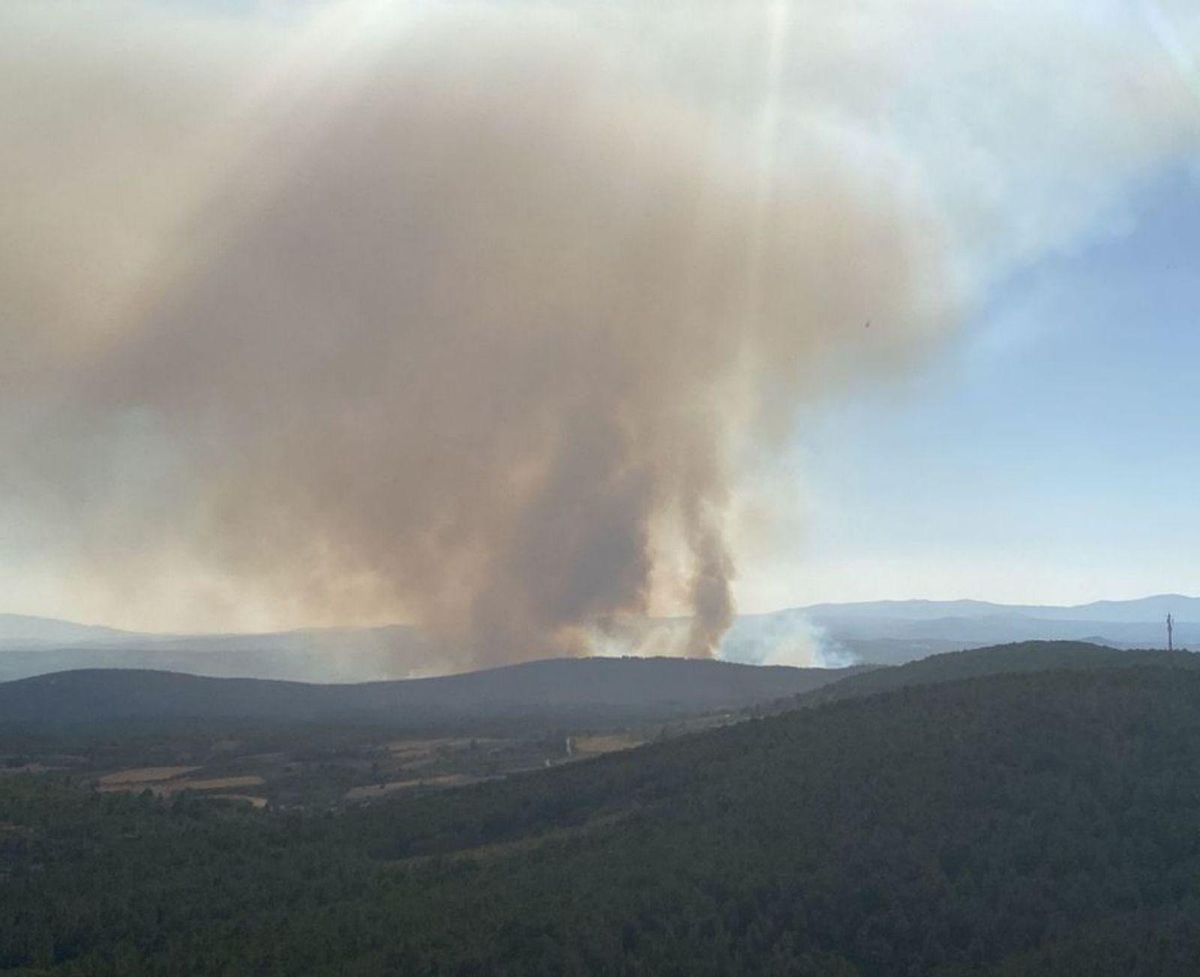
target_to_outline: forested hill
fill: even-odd
[[[304,974],[318,977],[516,975],[930,977],[1190,977],[1200,971],[1200,671],[1163,665],[1027,672],[921,686],[806,709],[500,782],[328,816],[253,814],[198,801],[91,795],[22,777],[0,782],[5,884],[0,889],[0,965],[28,975]]]
[[[1152,665],[1185,669],[1200,669],[1200,654],[1181,651],[1149,650],[1121,650],[1084,642],[1054,641],[1030,641],[935,655],[899,666],[877,668],[847,676],[828,686],[800,693],[774,705],[776,711],[865,696],[907,687],[1012,673],[1134,667]]]
[[[345,685],[322,685],[255,679],[221,679],[143,670],[83,670],[52,674],[0,684],[0,725],[101,722],[114,720],[241,719],[313,722],[353,722],[409,725],[452,724],[497,717],[588,719],[619,721],[666,717],[713,710],[740,708],[819,687],[862,669],[829,669],[749,666],[708,660],[653,658],[595,658],[549,660],[438,678]]]

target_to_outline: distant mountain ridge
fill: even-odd
[[[0,614],[0,650],[14,646],[22,647],[46,645],[55,645],[59,646],[110,641],[137,640],[148,636],[103,626],[83,624],[58,619],[18,614]]]
[[[1093,643],[1065,641],[1031,641],[992,647],[978,648],[936,655],[897,666],[876,668],[850,675],[828,686],[797,694],[793,699],[776,704],[779,711],[798,706],[808,707],[874,695],[914,687],[990,677],[1003,674],[1020,674],[1051,671],[1089,671],[1099,669],[1149,667],[1175,668],[1192,672],[1200,670],[1200,655],[1182,651],[1114,649]]]
[[[948,651],[1033,640],[1086,641],[1121,648],[1162,647],[1166,645],[1165,616],[1174,615],[1176,648],[1200,648],[1200,598],[1168,594],[1123,601],[1098,601],[1075,606],[1008,605],[972,600],[939,601],[915,600],[813,605],[738,617],[722,642],[720,658],[746,664],[843,665],[854,663],[897,664]],[[435,659],[429,639],[414,627],[318,629],[256,634],[144,634],[36,617],[0,614],[0,681],[81,668],[127,668],[174,671],[217,677],[252,677],[314,682],[356,682],[407,678],[428,674]],[[624,626],[614,646],[649,654],[662,653],[654,638],[665,638],[668,644],[687,630],[688,621],[681,619],[637,619]]]
[[[1016,614],[1036,619],[1111,622],[1139,622],[1162,619],[1169,612],[1181,620],[1200,622],[1200,598],[1176,594],[1163,594],[1128,600],[1103,600],[1076,605],[1002,604],[976,600],[939,601],[918,599],[910,600],[815,604],[798,609],[815,616],[834,615],[874,616],[910,620],[982,617]]]
[[[0,615],[0,682],[56,672],[90,668],[116,668],[174,671],[214,677],[272,678],[282,680],[318,682],[355,682],[409,678],[429,670],[430,641],[416,628],[400,625],[373,628],[313,629],[246,634],[159,634],[128,632],[108,628],[13,615]]]

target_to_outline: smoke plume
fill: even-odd
[[[207,17],[182,58],[174,14],[123,5],[141,16],[115,40],[86,41],[79,26],[19,4],[29,64],[6,61],[34,93],[4,126],[23,133],[6,221],[21,231],[0,256],[7,309],[0,338],[23,354],[3,367],[1,500],[30,547],[56,556],[97,605],[173,621],[264,608],[272,624],[404,620],[424,627],[457,665],[586,651],[592,638],[664,602],[692,616],[684,652],[710,655],[734,616],[731,505],[758,454],[785,438],[795,407],[852,379],[898,367],[953,321],[979,271],[956,255],[964,230],[989,227],[985,200],[966,219],[928,188],[931,161],[865,124],[889,81],[862,76],[834,96],[771,57],[771,24],[803,52],[821,50],[761,5],[737,6],[729,22],[750,40],[735,76],[713,76],[711,52],[675,19],[618,7],[609,19],[518,5],[382,15],[378,3],[331,6],[305,20]],[[992,273],[1002,235],[972,254]],[[1032,247],[1020,236],[1005,253]]]

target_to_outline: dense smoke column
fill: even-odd
[[[901,369],[956,317],[967,287],[1060,240],[1026,213],[987,210],[941,153],[947,140],[873,128],[891,102],[886,63],[848,103],[800,70],[825,41],[790,31],[795,57],[778,58],[770,126],[760,125],[754,100],[725,107],[720,62],[701,44],[676,78],[632,69],[631,45],[601,23],[544,26],[536,11],[508,9],[492,21],[447,16],[318,44],[234,111],[227,106],[263,49],[261,38],[178,71],[159,47],[173,32],[147,33],[152,60],[105,52],[93,89],[129,113],[74,120],[71,99],[34,119],[0,117],[4,132],[86,128],[97,163],[97,188],[65,182],[31,137],[14,142],[32,155],[7,175],[24,187],[44,168],[55,185],[4,201],[25,250],[0,270],[15,301],[0,328],[17,357],[0,364],[1,518],[61,528],[63,575],[98,597],[93,606],[164,605],[187,589],[199,609],[267,607],[280,623],[411,621],[426,629],[452,667],[585,651],[649,610],[690,615],[671,652],[711,655],[732,618],[738,495],[785,442],[799,408],[846,383]],[[1080,168],[1096,157],[1116,160],[1113,184],[1194,137],[1147,57],[1146,80],[1163,99],[1113,101],[1114,119],[1074,119]],[[1086,62],[1104,90],[1125,91],[1105,59]],[[701,43],[686,31],[663,51]]]
[[[53,445],[71,444],[54,477],[65,484],[110,483],[79,515],[84,564],[111,581],[145,580],[171,553],[212,569],[243,589],[332,620],[406,618],[430,631],[449,661],[477,664],[588,650],[590,633],[647,610],[653,577],[669,558],[682,577],[671,585],[694,618],[681,652],[710,656],[733,618],[731,547],[726,523],[733,486],[729,465],[740,442],[771,437],[836,352],[855,346],[858,308],[895,309],[896,335],[926,311],[909,274],[925,260],[921,221],[896,198],[864,199],[828,165],[797,175],[764,220],[758,169],[728,151],[693,107],[652,88],[632,88],[571,44],[526,50],[479,38],[471,59],[437,41],[398,43],[296,107],[262,117],[253,136],[255,146],[184,227],[139,316],[83,368],[52,414]],[[746,287],[752,278],[761,313],[747,316]],[[891,242],[892,254],[864,254],[869,240]],[[83,458],[104,460],[99,468],[68,473]]]

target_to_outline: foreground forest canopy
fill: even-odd
[[[0,970],[26,975],[572,975],[936,975],[940,977],[1191,975],[1200,972],[1200,675],[1191,656],[1121,654],[1120,662],[1081,646],[996,649],[994,663],[1009,654],[1015,671],[978,677],[940,680],[825,703],[562,767],[470,787],[338,811],[258,811],[183,794],[169,800],[126,794],[95,794],[54,774],[0,778]],[[1030,667],[1039,653],[1049,671]]]

